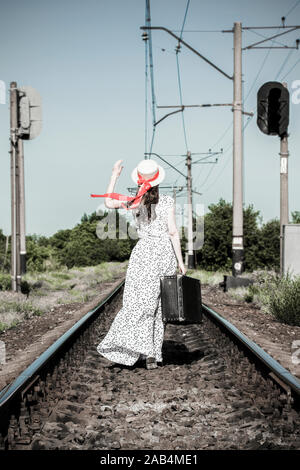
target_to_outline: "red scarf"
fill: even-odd
[[[137,184],[141,186],[137,195],[133,197],[130,197],[122,194],[116,193],[108,193],[100,195],[95,194],[91,194],[91,197],[108,197],[114,199],[116,199],[122,201],[131,201],[135,200],[135,202],[129,207],[128,207],[122,203],[121,206],[127,210],[136,208],[140,204],[142,196],[152,187],[150,183],[150,182],[155,180],[158,176],[159,174],[159,170],[157,170],[156,174],[150,179],[146,179],[141,176],[139,172],[137,173],[138,175],[138,179]]]

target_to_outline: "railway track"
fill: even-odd
[[[189,449],[300,449],[299,381],[254,343],[248,339],[226,320],[203,303],[203,323],[196,325],[167,324],[163,349],[164,366],[151,371],[146,370],[142,361],[131,367],[116,365],[106,367],[95,347],[106,333],[115,315],[122,305],[124,279],[97,307],[89,312],[47,350],[13,382],[0,392],[0,448],[10,450],[58,449],[63,450],[82,449],[165,449],[170,450]]]

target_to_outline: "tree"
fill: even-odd
[[[245,258],[245,270],[252,271],[258,267],[258,243],[260,238],[258,224],[259,211],[254,211],[253,205],[249,205],[243,212],[244,238],[244,246],[245,250],[244,254]]]
[[[259,236],[258,253],[258,267],[262,267],[273,268],[278,270],[280,266],[280,224],[278,219],[274,219],[264,224],[260,230]]]
[[[63,249],[68,241],[69,241],[72,230],[71,229],[67,229],[65,230],[60,230],[50,237],[49,240],[50,245],[59,250]]]
[[[202,250],[199,250],[197,254],[197,261],[200,266],[208,270],[231,269],[232,265],[232,205],[221,198],[217,204],[212,204],[208,207],[209,211],[204,218],[204,242]],[[263,267],[276,268],[279,264],[279,222],[275,220],[264,224],[261,229],[258,227],[259,211],[255,211],[252,205],[243,209],[244,242],[245,254],[245,260],[244,269],[250,271]]]
[[[103,239],[99,238],[97,234],[97,225],[102,219],[104,223],[103,229],[106,233],[108,229],[107,222],[108,211],[98,214],[94,211],[91,215],[84,214],[81,219],[81,222],[75,226],[72,230],[66,231],[60,231],[51,237],[51,243],[55,248],[59,262],[70,268],[74,266],[89,266],[96,265],[104,261],[111,261],[109,260],[122,261],[128,259],[136,241],[129,238],[119,239],[120,231],[120,227],[126,228],[127,233],[129,223],[117,211],[111,214],[116,216],[116,231],[114,239],[108,237]]]
[[[292,217],[292,223],[295,224],[300,224],[300,211],[295,211],[291,213]]]
[[[218,204],[211,204],[208,208],[210,212],[207,213],[204,218],[204,243],[202,249],[197,254],[197,264],[208,270],[229,269],[231,265],[232,251],[231,245],[232,243],[232,205],[221,198]]]
[[[29,237],[26,240],[26,267],[28,271],[34,272],[38,271],[39,272],[46,270],[45,261],[51,257],[52,251],[50,246],[39,245],[37,237]]]
[[[64,247],[59,251],[58,256],[60,262],[70,268],[77,266],[91,266],[96,265],[103,261],[109,261],[109,256],[105,245],[106,245],[105,241],[98,239],[96,233],[96,223],[85,222],[74,227],[71,232],[68,240]]]

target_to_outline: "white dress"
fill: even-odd
[[[114,362],[126,365],[132,365],[139,359],[140,355],[156,358],[158,362],[162,362],[162,348],[164,332],[164,325],[162,319],[160,288],[160,277],[167,275],[172,275],[176,273],[177,261],[173,246],[168,233],[167,217],[168,209],[174,205],[174,199],[162,193],[155,208],[156,218],[149,223],[137,222],[136,208],[133,213],[139,238],[130,255],[125,281],[123,297],[123,305],[117,314],[107,334],[97,347],[97,351],[106,358]]]

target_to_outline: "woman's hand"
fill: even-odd
[[[183,263],[179,263],[178,266],[182,274],[185,275],[187,270],[186,269],[185,265]]]
[[[124,160],[118,160],[114,165],[113,167],[112,174],[114,176],[117,178],[119,177],[121,172],[123,168],[123,165],[122,167],[121,162]]]

